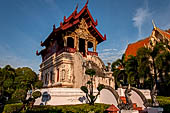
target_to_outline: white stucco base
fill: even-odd
[[[135,110],[121,110],[121,113],[139,113],[139,111]]]
[[[40,98],[36,99],[35,105],[67,105],[80,104],[87,103],[87,100],[84,92],[82,92],[80,88],[45,88],[38,90],[41,91],[42,95]],[[110,91],[103,89],[98,97],[96,101],[96,103],[112,104],[116,106],[117,106],[117,103],[115,98],[111,93]],[[97,90],[94,90],[94,95],[96,95],[97,94]],[[45,97],[47,101],[45,103],[44,99]],[[47,96],[44,96],[45,95]]]
[[[145,108],[145,112],[146,111],[149,113],[162,113],[163,112],[163,108],[159,107],[147,107],[149,108]]]
[[[87,100],[84,92],[82,92],[80,88],[43,88],[39,90],[42,92],[42,96],[40,98],[36,99],[35,105],[69,105],[80,104],[87,103]],[[116,106],[117,106],[117,102],[115,97],[114,96],[109,90],[105,89],[103,89],[98,97],[96,101],[96,103],[112,104]],[[137,107],[142,107],[142,109],[144,109],[143,102],[139,95],[136,94],[136,92],[132,91],[131,96],[132,102],[137,104]],[[120,96],[125,96],[123,95],[124,91],[124,88],[121,92],[119,88],[118,91],[117,91]],[[96,90],[94,90],[94,95],[96,95],[98,91]],[[45,103],[45,99],[44,99],[45,97],[47,101]],[[45,95],[47,96],[44,96]]]
[[[78,104],[82,104],[87,102],[86,98],[85,97],[85,93],[84,93],[78,88],[45,88],[40,90],[42,94],[41,98],[36,99],[35,105],[46,105],[44,104],[49,105],[65,105]],[[99,97],[96,101],[96,103],[100,103],[100,99]],[[44,98],[46,98],[47,102],[45,104]],[[96,91],[95,89],[94,94],[96,94],[97,90]],[[47,95],[45,96],[43,96],[43,95]],[[50,96],[46,96],[48,95]]]

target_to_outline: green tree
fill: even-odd
[[[153,86],[153,77],[151,72],[151,68],[150,64],[152,63],[150,60],[150,52],[151,50],[147,48],[143,47],[138,49],[136,58],[138,63],[138,67],[137,71],[138,69],[138,73],[140,77],[141,80],[142,78],[143,82],[142,88],[147,88],[151,89]]]
[[[103,84],[99,84],[97,88],[98,92],[97,95],[94,95],[93,83],[95,74],[96,74],[95,70],[91,69],[87,69],[85,72],[86,74],[90,76],[90,80],[87,82],[87,86],[81,86],[81,88],[80,88],[86,95],[86,97],[90,105],[94,105],[94,103],[99,95],[100,95],[100,91],[105,87]]]
[[[115,78],[115,88],[117,89],[120,85],[121,84],[127,84],[127,76],[129,75],[126,74],[125,65],[126,65],[125,54],[123,54],[121,59],[119,59],[112,63],[112,67],[113,75]]]
[[[5,66],[5,67],[0,69],[0,102],[4,105],[8,103],[9,104],[13,103],[22,102],[23,103],[23,107],[21,108],[25,108],[26,103],[27,104],[29,104],[30,101],[35,101],[35,99],[41,96],[40,92],[35,90],[36,88],[40,88],[42,87],[42,83],[39,79],[38,81],[38,77],[35,72],[31,69],[27,67],[19,68],[15,69],[13,68],[9,65]],[[34,96],[31,95],[27,100],[26,96],[27,98],[27,93],[30,89],[33,92]],[[36,93],[36,97],[35,95]]]
[[[164,96],[170,95],[170,92],[164,89],[166,89],[170,87],[170,73],[169,75],[170,71],[170,52],[165,49],[164,51],[160,51],[162,52],[158,55],[157,56],[156,61],[155,59],[155,64],[157,68],[157,72],[160,79],[159,81],[160,81],[159,83],[159,87],[158,87],[160,91],[161,95],[166,95]]]
[[[15,76],[16,76],[15,69],[14,69],[9,65],[5,66],[4,68],[0,69],[0,93],[1,91],[0,96],[1,94],[0,99],[3,105],[4,103],[5,105],[5,102],[9,100],[10,98],[11,100],[12,94],[13,94],[15,90],[15,86],[12,84],[14,84]]]
[[[39,91],[34,90],[37,88],[41,88],[43,84],[42,81],[39,80],[37,74],[31,69],[27,67],[22,67],[24,68],[17,68],[16,71],[16,75],[14,83],[16,87],[17,90],[16,90],[14,94],[15,96],[13,97],[17,97],[19,96],[24,98],[17,98],[22,102],[24,103],[22,104],[28,104],[30,100],[31,101],[33,101],[34,102],[36,98],[40,97],[41,96]],[[29,98],[27,99],[26,100],[27,93],[23,93],[26,92],[30,91],[30,89],[32,93]],[[33,96],[32,94],[35,94],[33,93],[38,94],[40,95],[38,96]],[[22,95],[18,93],[19,92],[23,92]]]
[[[125,69],[128,76],[128,84],[132,84],[131,85],[136,87],[136,85],[138,89],[140,86],[140,77],[138,71],[138,64],[137,60],[135,56],[128,56],[128,58],[125,65]]]
[[[156,84],[156,88],[160,90],[159,85],[166,83],[163,81],[167,81],[169,79],[169,75],[170,69],[169,70],[170,64],[170,54],[168,50],[168,45],[164,43],[157,43],[156,45],[151,48],[147,48],[145,47],[138,49],[137,54],[138,67],[138,71],[140,75],[144,76],[144,83],[145,87],[149,85],[147,83],[151,82],[150,83],[150,87],[152,90],[153,85]],[[161,83],[158,83],[158,76],[160,79]],[[149,79],[147,79],[148,77]],[[146,81],[148,80],[148,82]]]

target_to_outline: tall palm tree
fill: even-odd
[[[137,57],[138,66],[137,71],[138,69],[138,73],[141,79],[143,79],[143,88],[147,88],[151,89],[153,86],[153,78],[151,72],[150,74],[151,70],[150,65],[151,64],[150,57],[150,53],[151,49],[150,49],[143,47],[138,49],[136,59]]]
[[[139,66],[138,67],[138,71],[140,72],[139,74],[144,76],[145,78],[148,74],[151,80],[151,83],[153,80],[151,79],[154,79],[154,83],[152,83],[150,84],[152,85],[151,88],[153,87],[153,84],[155,84],[157,89],[158,85],[158,77],[162,72],[161,73],[162,69],[158,67],[160,67],[161,66],[159,64],[163,61],[161,60],[162,56],[161,53],[165,53],[163,52],[167,49],[165,49],[165,44],[161,43],[157,43],[156,45],[151,48],[145,48],[147,47],[140,48],[137,52],[137,58]]]
[[[155,61],[155,65],[156,65],[158,71],[158,75],[160,79],[160,87],[165,87],[163,88],[159,88],[160,90],[161,95],[168,95],[169,92],[162,89],[167,89],[168,87],[169,85],[170,87],[170,73],[169,75],[170,71],[170,52],[165,49],[164,51],[160,51],[162,52],[158,55],[157,56]]]
[[[113,75],[115,78],[115,88],[117,88],[121,85],[119,84],[127,84],[127,75],[125,70],[125,66],[126,62],[125,59],[125,55],[123,54],[121,59],[119,59],[112,63],[112,67]]]
[[[155,85],[156,83],[156,88],[158,88],[158,76],[159,72],[158,74],[159,67],[158,69],[159,62],[156,62],[160,55],[160,54],[166,50],[164,44],[162,43],[158,43],[151,49],[150,53],[151,65],[151,69],[152,67],[154,74],[153,72],[154,77]]]
[[[140,81],[138,80],[140,80],[137,68],[138,68],[138,64],[137,60],[135,56],[128,56],[128,58],[126,62],[125,69],[128,76],[128,83],[132,85],[133,86],[137,86],[138,89],[140,86]]]

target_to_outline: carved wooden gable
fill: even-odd
[[[95,40],[95,37],[92,36],[88,29],[88,26],[85,20],[83,18],[80,22],[80,24],[78,28],[78,29],[75,30],[75,33],[81,38],[87,39],[90,40]]]

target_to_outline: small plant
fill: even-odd
[[[95,70],[91,69],[87,69],[85,73],[90,76],[90,80],[88,81],[87,82],[87,86],[81,86],[81,88],[80,88],[86,95],[86,97],[90,105],[94,105],[94,103],[96,100],[98,96],[99,94],[100,96],[100,92],[105,86],[103,84],[99,84],[97,88],[98,92],[97,95],[94,95],[93,83],[94,79],[94,75],[96,74]]]

